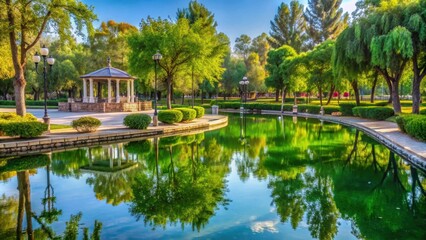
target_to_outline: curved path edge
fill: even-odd
[[[205,115],[203,118],[197,119],[189,123],[181,123],[170,125],[160,125],[156,127],[151,126],[145,130],[137,130],[125,128],[111,128],[105,129],[92,133],[78,133],[74,131],[67,130],[63,131],[52,131],[52,133],[45,134],[38,138],[29,140],[19,139],[6,139],[0,142],[0,157],[12,157],[68,150],[80,147],[90,146],[137,140],[155,137],[163,137],[177,135],[185,135],[198,133],[218,129],[224,127],[228,124],[228,117],[220,115]]]
[[[406,160],[422,170],[426,171],[426,143],[417,140],[400,131],[396,123],[385,121],[377,121],[353,117],[322,115],[303,113],[294,114],[291,112],[284,112],[268,110],[262,110],[260,113],[267,115],[281,115],[314,118],[347,126],[354,127],[362,131],[374,139],[402,157]],[[230,112],[239,113],[239,110],[229,109],[221,109],[222,112]],[[259,113],[255,111],[254,113]]]

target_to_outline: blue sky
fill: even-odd
[[[278,6],[283,2],[289,3],[291,0],[197,0],[207,7],[213,13],[218,24],[218,31],[223,32],[229,37],[233,44],[236,38],[242,34],[246,34],[253,38],[259,35],[263,32],[268,33],[270,28],[270,22],[277,12]],[[94,10],[98,17],[99,21],[113,20],[119,22],[127,22],[138,27],[141,19],[149,16],[175,19],[177,8],[186,8],[191,0],[109,0],[81,0],[86,4],[94,6]],[[355,4],[356,0],[343,0],[342,7],[344,10],[350,12],[355,10]],[[306,6],[306,0],[299,1]]]

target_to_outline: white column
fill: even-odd
[[[116,82],[116,103],[120,103],[120,99],[119,88],[119,81],[121,80],[117,79]]]
[[[130,99],[130,80],[127,80],[127,102],[130,103],[131,102]]]
[[[94,103],[94,94],[93,83],[93,79],[89,79],[89,103]]]
[[[108,79],[108,97],[107,102],[110,103],[111,101],[111,79]]]
[[[135,102],[134,91],[134,80],[133,79],[129,81],[131,81],[131,101],[132,103]]]
[[[83,79],[83,100],[82,98],[83,103],[86,103],[87,101],[87,83],[86,79]]]

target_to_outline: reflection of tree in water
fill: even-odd
[[[180,223],[183,228],[185,224],[190,224],[193,230],[197,229],[199,231],[208,221],[220,204],[226,205],[228,200],[223,197],[226,190],[225,175],[230,169],[226,166],[222,166],[223,163],[216,157],[206,155],[206,158],[201,154],[197,157],[197,153],[206,153],[209,149],[197,149],[204,146],[197,141],[197,137],[186,136],[186,137],[176,137],[161,139],[159,144],[154,147],[154,151],[161,148],[159,152],[153,155],[159,157],[149,160],[156,163],[154,166],[150,165],[146,170],[139,172],[132,186],[134,195],[134,199],[130,205],[130,212],[138,219],[143,218],[144,222],[154,228],[158,226],[165,227],[167,223],[174,224]],[[213,148],[212,151],[219,151],[218,149],[214,149],[216,145],[214,142],[203,143]],[[155,139],[153,143],[159,143]],[[221,168],[223,171],[216,171]]]
[[[3,193],[0,197],[0,239],[15,239],[16,229],[16,223],[18,208],[18,199],[14,196],[7,196]]]

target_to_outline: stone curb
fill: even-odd
[[[154,137],[170,136],[185,133],[191,133],[195,130],[198,130],[202,132],[217,129],[226,126],[228,122],[228,116],[217,116],[213,119],[202,119],[206,122],[181,124],[173,126],[156,127],[146,130],[118,129],[111,129],[109,131],[84,134],[76,133],[64,133],[65,136],[53,136],[45,135],[43,139],[36,139],[19,141],[15,141],[0,143],[0,157],[7,157],[20,156],[69,149],[87,146],[121,142],[137,139],[144,139]]]

